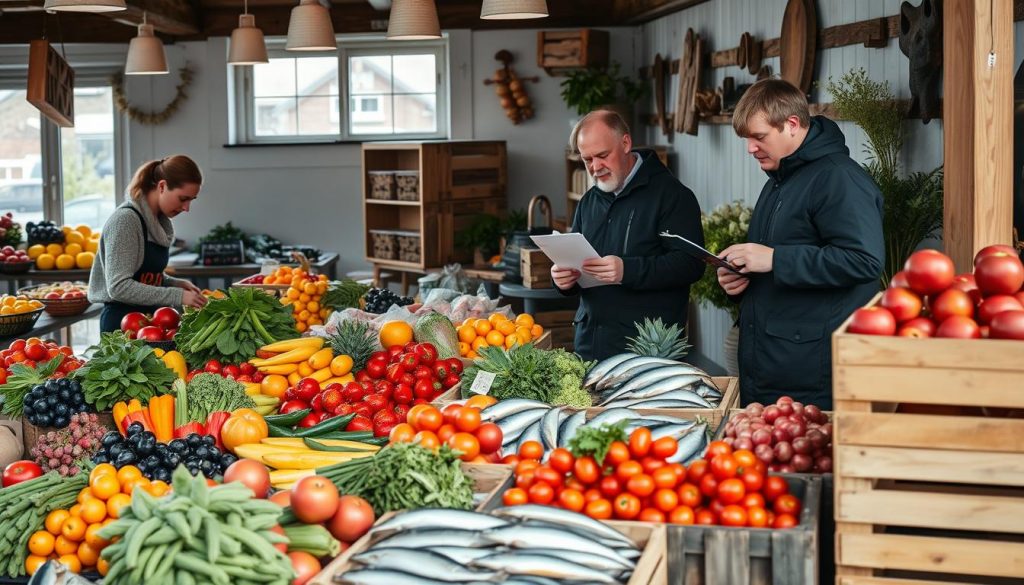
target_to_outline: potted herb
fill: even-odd
[[[591,68],[574,71],[561,83],[562,90],[561,95],[568,106],[581,116],[601,107],[608,107],[630,111],[633,104],[647,93],[647,87],[639,81],[626,76],[619,76],[620,65],[614,61],[610,68]],[[626,116],[627,122],[630,116]]]
[[[929,172],[918,172],[903,176],[898,159],[904,139],[903,121],[905,117],[905,105],[896,101],[887,82],[876,82],[868,78],[863,68],[847,72],[836,82],[830,78],[826,89],[832,94],[834,107],[842,118],[853,121],[864,130],[868,140],[865,148],[869,161],[864,167],[876,182],[883,195],[883,227],[886,250],[886,263],[883,272],[881,286],[886,287],[894,274],[900,270],[905,259],[927,238],[934,236],[942,226],[943,212],[943,171],[941,166]]]

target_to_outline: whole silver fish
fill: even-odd
[[[586,426],[591,427],[603,424],[614,424],[620,421],[641,418],[642,415],[632,410],[625,408],[612,408],[603,411],[586,423]]]
[[[362,569],[347,572],[334,576],[334,582],[343,585],[447,585],[448,582],[425,577],[402,571],[387,569]]]
[[[723,396],[722,392],[717,389],[712,383],[706,383],[703,380],[692,388],[698,395],[708,399],[710,401],[718,403]]]
[[[520,521],[518,525],[526,527],[531,527],[544,528],[571,532],[579,536],[596,541],[620,552],[624,558],[631,558],[621,552],[620,548],[626,545],[619,540],[614,540],[605,538],[576,526],[560,524],[544,521],[532,519]]]
[[[564,414],[564,407],[556,407],[548,411],[542,418],[540,422],[540,432],[543,445],[546,451],[552,450],[558,447],[558,435],[559,423]]]
[[[511,440],[516,440],[525,429],[539,420],[546,414],[551,407],[546,405],[544,408],[534,409],[517,413],[496,421],[495,422],[503,432],[503,442],[507,443]]]
[[[702,423],[692,427],[682,438],[678,439],[678,447],[676,453],[665,460],[670,463],[685,462],[702,454],[707,444],[707,423]]]
[[[605,404],[604,408],[619,407],[642,408],[658,408],[645,404],[654,400],[663,401],[671,401],[691,405],[689,406],[680,406],[683,408],[707,408],[706,404],[714,404],[711,402],[686,388],[666,391],[649,397],[638,397],[634,396],[626,397],[621,397]],[[670,380],[666,381],[660,382],[651,387],[673,382]]]
[[[540,427],[541,429],[541,419],[539,419],[524,429],[517,442],[516,451],[518,452],[520,446],[527,441],[534,441],[541,443],[542,441]]]
[[[630,380],[617,389],[617,392],[630,393],[665,379],[670,378],[687,377],[694,381],[701,380],[708,384],[712,383],[710,378],[705,374],[694,371],[693,367],[685,365],[674,365],[648,371]]]
[[[695,423],[691,422],[689,424],[669,425],[665,425],[653,430],[651,434],[652,440],[656,440],[665,437],[672,437],[678,440],[687,434],[691,431]]]
[[[444,555],[429,550],[393,548],[372,548],[352,557],[353,561],[375,570],[395,570],[447,582],[463,582],[497,580],[499,574],[492,571],[473,571]]]
[[[558,433],[558,446],[567,446],[569,442],[575,435],[578,428],[586,422],[586,411],[582,410],[573,414],[561,423]]]
[[[572,532],[543,527],[534,527],[519,525],[513,525],[480,532],[480,536],[485,541],[515,548],[537,548],[575,550],[606,556],[613,559],[626,560],[615,549]]]
[[[621,562],[617,560],[581,551],[551,550],[536,548],[528,548],[524,549],[517,549],[515,553],[524,555],[535,554],[552,556],[594,569],[609,572],[618,572],[630,570],[634,569],[634,564],[626,562]]]
[[[664,367],[668,367],[675,364],[668,364],[657,361],[647,361],[636,364],[613,376],[607,377],[603,382],[602,387],[606,389],[620,385],[645,372]]]
[[[443,555],[455,561],[464,565],[475,559],[494,554],[497,549],[487,548],[473,548],[457,546],[439,546],[435,547],[430,547],[426,549]]]
[[[462,530],[454,528],[441,528],[436,529],[412,530],[401,532],[380,541],[377,545],[390,548],[425,548],[431,546],[457,546],[474,547],[487,546],[488,542],[480,538],[480,532],[473,530]]]
[[[507,522],[490,515],[469,511],[438,508],[422,508],[398,514],[385,522],[370,528],[369,535],[380,535],[409,530],[435,528],[444,528],[452,526],[465,530],[483,530],[509,524]]]
[[[629,390],[625,389],[634,382],[620,388],[606,398],[601,404],[606,405],[620,399],[628,399],[649,398],[672,391],[686,388],[699,382],[701,378],[691,375],[682,375],[669,377],[643,384]],[[706,408],[713,408],[710,402],[693,392],[694,399],[708,405]]]
[[[637,356],[637,354],[626,352],[609,357],[594,365],[587,373],[583,381],[583,388],[589,388],[595,384],[614,367],[627,360]]]
[[[519,551],[499,553],[472,561],[470,566],[477,567],[514,575],[538,575],[560,579],[578,581],[585,581],[590,583],[614,584],[620,582],[604,572],[571,562],[554,556],[535,554],[523,554]]]
[[[550,406],[545,403],[540,401],[525,399],[506,399],[498,402],[492,405],[487,407],[481,411],[481,419],[484,421],[492,421],[499,420],[524,411],[541,408],[547,408]]]
[[[647,356],[637,356],[622,362],[610,370],[600,381],[595,384],[595,389],[599,391],[605,390],[613,385],[611,381],[618,378],[624,372],[641,364],[649,364],[678,365],[681,363],[674,360]]]
[[[581,514],[562,509],[534,504],[501,507],[492,511],[493,515],[505,518],[512,518],[520,520],[535,520],[574,527],[600,538],[618,542],[620,546],[636,548],[635,543],[622,533],[603,523]]]
[[[667,399],[662,399],[658,396],[651,399],[642,399],[626,401],[617,401],[606,406],[609,407],[623,407],[643,409],[677,409],[706,408],[701,405],[690,401]]]

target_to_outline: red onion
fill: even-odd
[[[776,427],[771,433],[772,440],[774,443],[787,442],[791,440],[792,438],[791,434],[786,430],[782,428]]]
[[[791,463],[796,472],[806,472],[812,469],[813,461],[810,456],[803,454],[795,454],[792,458]]]
[[[752,442],[756,445],[767,445],[770,447],[772,440],[772,433],[765,429],[760,429],[753,432],[751,436]]]
[[[794,473],[795,471],[794,467],[790,464],[786,463],[787,464],[782,464],[778,466],[777,471],[779,473]]]
[[[791,398],[793,397],[786,396],[782,396],[777,400],[776,404],[779,405],[786,403],[792,404],[795,401]]]
[[[779,441],[774,447],[774,452],[775,460],[782,463],[785,463],[790,461],[794,454],[792,445],[787,441]]]
[[[735,450],[739,450],[743,449],[748,450],[753,450],[754,446],[752,440],[748,437],[742,437],[742,436],[735,439],[733,443],[733,447]]]
[[[793,449],[796,454],[809,455],[811,451],[812,446],[810,442],[806,437],[798,436],[791,442]]]
[[[819,432],[825,435],[831,442],[832,432],[832,423],[826,423],[819,428]]]
[[[762,416],[766,423],[773,424],[778,417],[782,415],[782,413],[777,406],[773,405],[765,408]]]
[[[772,463],[774,459],[774,452],[772,447],[767,444],[759,444],[754,447],[755,456],[766,464]]]
[[[777,406],[782,414],[788,416],[794,413],[794,409],[792,403],[782,403]]]
[[[807,417],[812,421],[820,424],[827,421],[822,421],[823,414],[819,407],[813,405],[808,405],[804,408],[804,412]]]
[[[746,407],[746,411],[752,416],[760,416],[764,410],[764,406],[758,403],[752,403]]]
[[[825,447],[829,443],[829,438],[817,429],[809,429],[806,433],[806,438],[810,443],[813,449],[819,450]]]
[[[821,473],[827,473],[832,472],[833,466],[833,462],[831,457],[827,456],[824,456],[817,459],[814,464],[814,471]]]

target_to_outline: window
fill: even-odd
[[[37,222],[43,219],[44,194],[41,166],[42,149],[40,112],[27,102],[24,90],[0,90],[0,170],[0,213],[14,212],[16,221],[23,224],[29,221]]]
[[[270,62],[237,72],[239,136],[235,140],[248,143],[261,143],[428,138],[446,138],[448,125],[445,41],[418,43],[387,43],[379,41],[342,41],[337,55],[325,56],[298,55],[274,46],[269,46]]]
[[[114,130],[114,111],[112,91],[109,87],[88,87],[75,89],[75,127],[61,129],[61,145],[63,220],[66,225],[76,226],[84,224],[95,230],[101,229],[116,205]]]

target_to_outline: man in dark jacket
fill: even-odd
[[[624,351],[629,337],[636,336],[635,323],[660,317],[665,324],[685,327],[690,285],[702,276],[705,266],[681,249],[677,239],[662,237],[660,233],[667,231],[703,245],[700,209],[694,194],[673,177],[653,151],[633,151],[628,126],[616,112],[599,110],[587,115],[574,127],[569,146],[580,155],[596,184],[581,199],[572,222],[572,230],[583,234],[601,257],[584,261],[581,269],[605,285],[582,289],[577,283],[581,271],[554,265],[551,271],[554,282],[564,295],[580,294],[581,302],[576,317],[575,349],[585,360],[599,360]]]
[[[850,158],[843,134],[834,122],[821,116],[810,117],[805,95],[784,80],[772,79],[756,82],[743,96],[734,111],[733,124],[738,135],[747,139],[748,149],[769,177],[759,196],[748,230],[748,243],[730,246],[719,254],[741,270],[742,276],[718,268],[718,281],[727,293],[740,302],[739,366],[742,403],[771,402],[784,395],[831,411],[831,333],[857,308],[867,303],[879,289],[879,279],[884,263],[881,192],[866,171]]]

